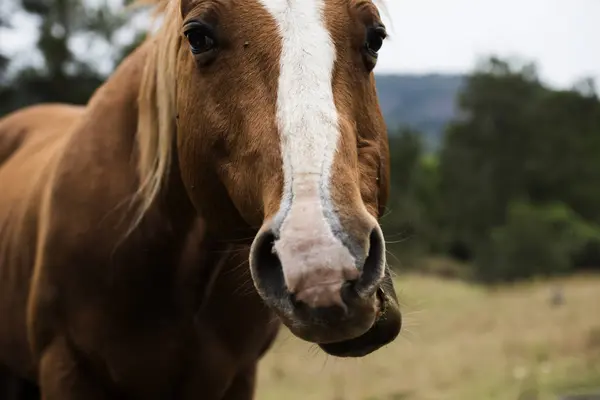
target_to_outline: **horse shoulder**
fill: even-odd
[[[91,155],[86,153],[84,145],[74,136],[51,177],[52,182],[41,196],[41,203],[39,219],[38,250],[31,287],[29,324],[30,340],[37,355],[59,334],[54,328],[75,314],[82,315],[87,308],[91,317],[95,311],[89,309],[94,302],[101,302],[102,292],[108,290],[112,269],[119,267],[111,264],[111,256],[125,230],[122,226],[124,218],[123,208],[127,207],[126,196],[118,196],[117,181],[127,180],[128,173],[119,173],[117,168],[108,168],[104,174],[90,162]]]
[[[52,183],[42,199],[38,253],[30,299],[29,333],[35,355],[39,358],[53,341],[65,336],[81,355],[101,365],[119,366],[137,364],[149,353],[142,348],[155,342],[154,338],[165,337],[177,324],[167,324],[173,291],[174,265],[180,255],[185,230],[174,225],[159,205],[153,206],[145,215],[139,226],[129,233],[138,181],[136,166],[131,161],[134,121],[120,119],[120,112],[103,112],[97,108],[105,103],[104,99],[96,99],[78,123],[52,176]],[[120,109],[127,109],[118,102],[130,100],[114,98],[105,100]],[[136,372],[136,367],[113,373],[128,375]],[[140,371],[149,366],[140,365]]]
[[[26,334],[26,312],[31,278],[37,250],[37,235],[40,200],[51,166],[59,154],[62,140],[66,136],[70,126],[81,112],[81,107],[58,104],[44,104],[24,108],[3,117],[0,121],[0,273],[3,278],[0,282],[0,308],[2,316],[0,342],[1,353],[3,358],[0,363],[4,363],[24,375],[33,375]]]

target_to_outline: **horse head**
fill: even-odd
[[[170,71],[177,84],[164,90],[176,116],[176,154],[181,172],[181,178],[192,203],[207,221],[207,230],[221,236],[241,226],[254,227],[249,263],[253,282],[262,299],[297,337],[319,344],[327,353],[338,356],[363,356],[394,340],[401,329],[401,315],[386,261],[386,244],[378,220],[388,199],[389,154],[386,128],[378,102],[373,71],[387,32],[375,4],[368,0],[182,0],[168,3],[172,14],[167,26],[178,45],[156,58],[164,67],[156,69],[153,80]]]

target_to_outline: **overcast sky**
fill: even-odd
[[[382,50],[376,71],[380,73],[401,72],[417,73],[438,72],[466,72],[471,70],[480,57],[494,53],[503,57],[517,57],[523,60],[536,62],[543,80],[551,84],[563,87],[570,85],[582,77],[593,76],[600,86],[600,0],[376,0],[385,4],[390,18],[384,18],[391,36]],[[15,51],[24,50],[36,40],[30,33],[36,25],[16,15],[15,25],[23,29],[10,35],[0,33],[0,44]],[[86,51],[101,54],[101,49],[94,50],[87,47]],[[0,7],[5,4],[5,0],[0,0]]]
[[[381,72],[461,72],[471,69],[480,57],[492,53],[502,56],[513,56],[536,62],[542,78],[553,85],[568,86],[581,77],[592,75],[600,86],[600,0],[383,0],[393,23],[392,37],[382,49],[377,70]]]

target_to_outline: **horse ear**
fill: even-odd
[[[379,157],[378,180],[378,218],[381,219],[385,212],[389,196],[390,186],[390,159],[389,142],[387,130],[383,130],[379,140]]]

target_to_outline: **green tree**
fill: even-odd
[[[41,22],[37,40],[37,48],[43,59],[42,67],[29,65],[18,72],[10,82],[0,82],[0,115],[26,105],[42,102],[62,102],[82,104],[86,103],[92,93],[105,79],[123,57],[124,50],[130,52],[139,41],[139,34],[126,43],[119,43],[117,39],[124,29],[131,29],[127,23],[132,14],[125,12],[123,7],[116,9],[106,1],[96,5],[76,0],[21,0],[11,5],[19,6],[29,14],[39,17]],[[86,49],[105,48],[112,50],[110,56],[99,58],[89,54],[75,51],[77,47]],[[97,67],[104,64],[104,69]]]
[[[6,6],[0,7],[0,36],[2,33],[2,31],[11,28],[9,21],[10,11],[10,7]],[[9,61],[8,57],[2,53],[2,49],[0,47],[0,88],[1,88],[5,79],[5,74]]]
[[[445,207],[445,221],[456,245],[472,250],[484,239],[491,227],[504,221],[507,205],[512,197],[524,195],[526,191],[524,172],[530,160],[531,150],[536,144],[530,134],[533,130],[535,107],[544,91],[536,76],[534,68],[530,65],[516,71],[508,63],[492,58],[488,64],[484,65],[470,77],[458,100],[462,117],[448,126],[440,155],[441,169],[441,194]]]
[[[539,205],[521,201],[514,201],[509,205],[506,223],[491,230],[490,240],[478,255],[475,265],[476,275],[481,280],[492,283],[510,281],[537,276],[547,276],[569,273],[575,265],[575,261],[590,245],[597,246],[600,242],[600,227],[586,221],[562,203],[551,203]]]
[[[579,91],[549,91],[541,100],[535,115],[536,128],[532,133],[536,144],[530,158],[527,176],[530,197],[539,202],[560,200],[585,218],[596,223],[600,223],[600,187],[593,182],[600,182],[600,108],[600,103],[594,93],[582,95]]]
[[[497,230],[508,222],[511,204],[517,201],[529,201],[533,206],[559,202],[590,224],[600,224],[600,189],[597,184],[600,178],[600,104],[592,82],[572,90],[556,91],[545,86],[538,80],[534,65],[517,67],[504,61],[492,58],[472,74],[459,98],[461,116],[448,125],[440,157],[440,195],[442,204],[440,225],[449,236],[449,251],[464,258],[482,260],[482,253],[493,247],[495,257],[510,257],[501,253],[501,248],[509,252],[508,236]],[[542,229],[536,233],[537,251],[554,246],[551,231]],[[600,263],[599,252],[594,244],[579,263]],[[530,228],[512,221],[509,230],[513,237],[520,228],[534,232]],[[575,263],[574,258],[565,256],[569,263]],[[511,257],[515,257],[523,252],[515,251]],[[487,266],[499,265],[488,260]],[[541,224],[541,218],[533,219]],[[477,268],[488,268],[479,264]]]
[[[405,127],[398,134],[390,135],[391,171],[391,188],[389,206],[389,212],[383,220],[384,228],[390,241],[390,247],[398,257],[404,259],[421,256],[437,249],[438,231],[436,224],[438,201],[438,168],[436,156],[426,156],[424,151],[423,134],[413,129]]]

